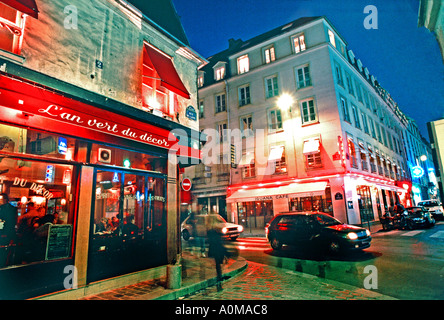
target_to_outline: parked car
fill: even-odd
[[[418,206],[422,206],[432,214],[435,219],[436,220],[440,219],[442,220],[443,219],[444,211],[441,203],[437,200],[425,200],[418,203]]]
[[[412,229],[416,227],[431,227],[435,225],[435,220],[432,215],[428,210],[423,207],[410,207],[406,208],[406,209],[408,213],[406,219],[407,227],[408,229]]]
[[[189,216],[182,222],[181,227],[181,233],[184,240],[188,241],[192,237],[196,236],[203,237],[207,237],[207,231],[212,228],[218,229],[221,233],[224,239],[228,239],[233,241],[236,240],[243,231],[243,226],[227,222],[224,218],[217,214],[207,214],[203,215],[195,215],[194,218],[195,220],[194,225],[191,220],[191,216]]]
[[[367,229],[355,226],[344,224],[331,216],[326,214],[315,212],[301,212],[299,213],[285,213],[276,215],[266,228],[266,234],[272,248],[275,250],[281,249],[282,245],[292,245],[308,247],[310,245],[336,253],[343,251],[357,249],[362,249],[370,247],[371,238],[370,233]]]

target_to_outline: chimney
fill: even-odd
[[[234,38],[230,38],[228,41],[229,45],[228,49],[234,49],[240,46],[243,42],[241,39],[237,39],[235,40]]]

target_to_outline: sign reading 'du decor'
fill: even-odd
[[[38,109],[38,112],[43,115],[49,116],[56,119],[94,130],[127,138],[140,141],[152,145],[165,148],[171,148],[171,143],[176,141],[170,141],[167,137],[163,137],[159,135],[142,131],[142,130],[122,125],[111,121],[93,117],[89,115],[78,112],[71,109],[67,112],[65,112],[64,108],[53,104],[44,108]]]

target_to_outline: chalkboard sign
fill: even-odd
[[[45,259],[48,260],[66,258],[70,256],[72,231],[72,225],[51,225],[49,228],[47,241],[46,254]]]

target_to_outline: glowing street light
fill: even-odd
[[[278,107],[282,110],[286,110],[288,109],[291,113],[291,105],[292,105],[294,101],[291,95],[286,93],[284,93],[278,98],[277,103]]]

